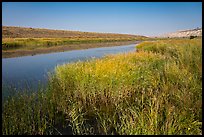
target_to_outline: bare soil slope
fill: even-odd
[[[2,26],[2,37],[5,38],[131,38],[140,37],[144,37],[146,36],[135,35],[123,34],[105,33],[86,32],[77,31],[59,30],[44,29],[34,28],[16,27]]]

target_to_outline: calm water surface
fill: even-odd
[[[91,59],[92,57],[99,58],[105,56],[103,55],[128,52],[136,50],[135,48],[136,44],[129,44],[131,45],[127,45],[110,47],[95,48],[82,50],[77,50],[62,52],[53,53],[47,54],[43,54],[32,56],[27,56],[11,58],[3,58],[2,61],[2,86],[3,84],[2,90],[3,90],[5,86],[3,85],[12,85],[18,89],[27,87],[27,85],[32,88],[36,89],[38,84],[40,83],[42,84],[46,84],[47,78],[47,72],[53,72],[55,67],[62,64],[66,63],[75,62],[81,60],[81,61]]]

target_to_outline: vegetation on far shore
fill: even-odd
[[[33,55],[49,53],[56,52],[62,52],[66,51],[77,50],[93,48],[108,47],[117,46],[133,44],[139,43],[142,41],[116,41],[112,42],[108,42],[90,43],[72,44],[68,45],[54,46],[49,47],[35,48],[33,50],[25,49],[6,50],[3,50],[2,53],[2,58],[6,58],[15,57],[31,55],[33,56]]]
[[[20,50],[24,49],[31,50],[41,48],[47,48],[55,46],[62,46],[75,44],[92,43],[110,42],[130,41],[143,40],[144,38],[107,38],[106,38],[4,38],[2,42],[2,49],[3,51],[14,50]]]
[[[72,63],[56,67],[54,74],[50,74],[48,85],[46,89],[39,89],[39,91],[30,95],[21,93],[8,99],[3,102],[2,113],[2,133],[5,134],[69,134],[118,134],[122,135],[155,134],[192,134],[202,135],[202,39],[185,39],[177,40],[171,39],[169,40],[163,40],[143,42],[137,46],[137,51],[115,55],[110,55],[100,59],[94,59],[90,61]]]

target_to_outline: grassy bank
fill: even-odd
[[[106,42],[88,43],[75,44],[65,45],[62,46],[62,45],[40,48],[34,48],[33,50],[25,49],[6,50],[3,50],[2,53],[2,58],[18,57],[20,56],[33,55],[49,53],[57,52],[61,52],[74,50],[85,49],[93,48],[106,47],[119,46],[124,45],[135,44],[141,42],[139,41],[113,41],[111,42]]]
[[[14,50],[24,49],[31,50],[39,48],[48,48],[54,46],[61,46],[75,44],[92,43],[110,42],[128,41],[144,40],[141,38],[124,38],[126,39],[118,38],[4,38],[2,41],[2,49],[3,51]]]
[[[41,90],[36,94],[30,95],[22,94],[9,99],[3,103],[2,122],[2,133],[5,134],[124,134],[196,134],[202,134],[202,39],[191,39],[172,40],[163,40],[151,42],[143,42],[137,46],[137,52],[107,56],[102,59],[95,59],[91,61],[79,62],[56,67],[55,73],[50,75],[48,86],[46,89]]]
[[[57,39],[53,39],[53,38],[48,41],[44,39],[18,39],[16,40],[10,39],[6,42],[3,42],[2,47],[2,56],[3,58],[16,57],[20,56],[33,55],[47,53],[57,52],[75,50],[84,49],[101,47],[118,46],[127,44],[131,44],[139,42],[139,41],[131,39],[84,39],[76,39],[72,40],[68,39],[61,39],[57,41]]]

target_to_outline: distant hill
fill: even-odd
[[[35,28],[33,28],[17,27],[3,26],[2,27],[2,38],[133,38],[144,37],[146,36],[134,35],[124,34],[106,33],[87,32],[76,31],[60,30],[43,29]]]
[[[186,30],[177,31],[172,33],[168,33],[163,35],[157,36],[160,37],[169,37],[170,38],[183,37],[198,36],[202,36],[202,28],[198,28],[194,29]]]

